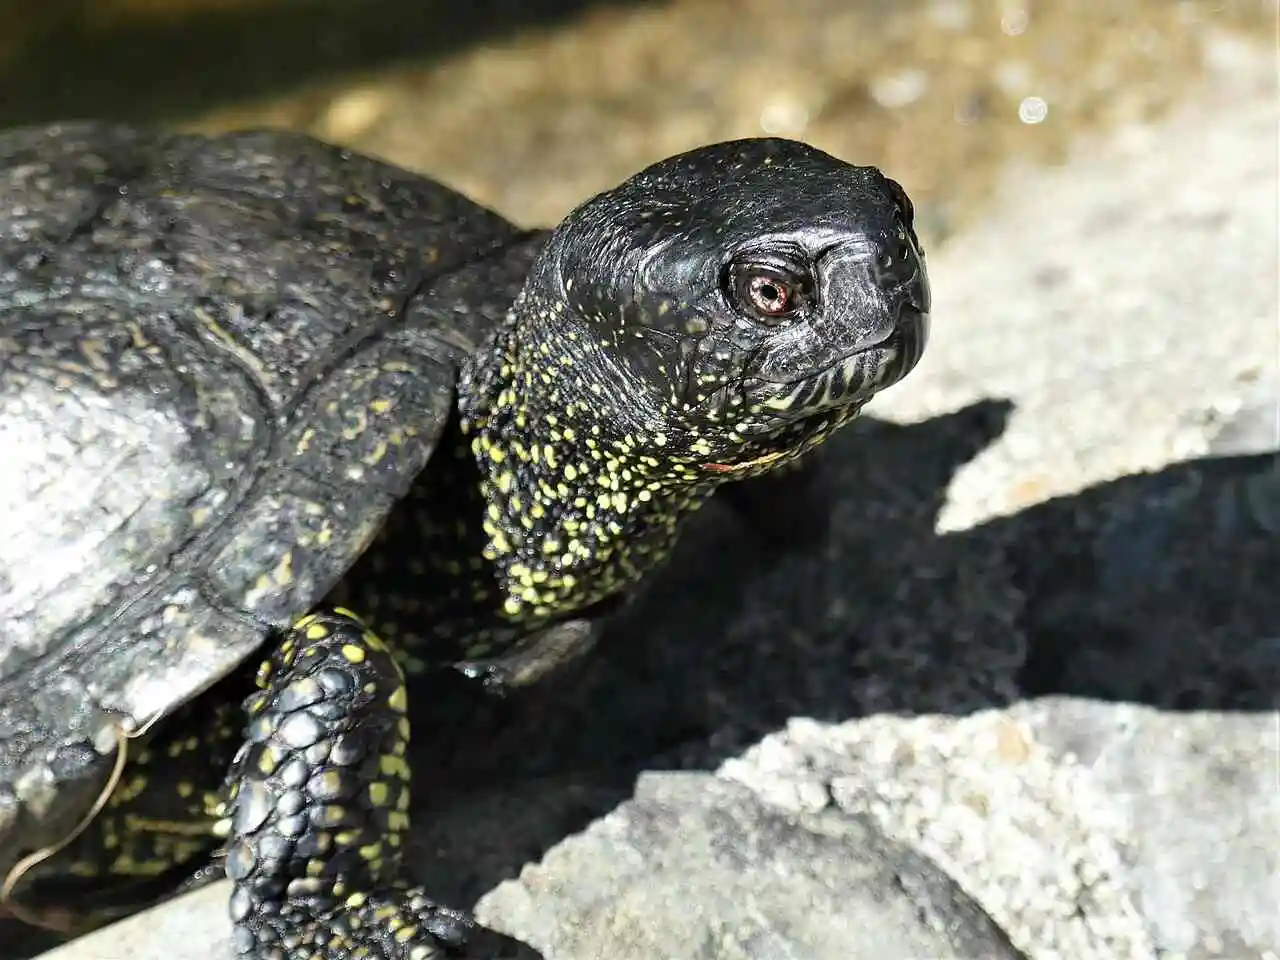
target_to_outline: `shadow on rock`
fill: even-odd
[[[1165,709],[1263,711],[1280,707],[1280,590],[1280,527],[1271,516],[1280,497],[1280,480],[1272,454],[1204,459],[1094,487],[1075,497],[1056,500],[978,532],[1005,541],[1016,583],[1026,596],[1023,624],[1030,643],[1018,681],[1026,696],[1060,693],[1103,700],[1142,703]]]
[[[0,9],[0,22],[20,39],[12,44],[0,43],[0,127],[83,118],[158,122],[197,114],[230,102],[277,94],[311,82],[454,54],[467,47],[532,25],[549,25],[606,0],[480,0],[465,5],[434,0],[271,0],[226,4],[194,3],[146,15],[95,17],[90,0],[51,0],[44,4]]]
[[[793,495],[786,482],[752,495],[756,513],[713,503],[695,520],[672,561],[612,628],[595,654],[537,690],[489,703],[460,684],[432,701],[418,725],[419,746],[447,774],[435,798],[419,792],[422,878],[443,896],[466,904],[631,795],[635,776],[644,769],[713,767],[796,715],[838,722],[878,712],[961,714],[1054,693],[1180,709],[1258,710],[1276,707],[1280,675],[1280,594],[1274,590],[1280,540],[1259,518],[1259,491],[1276,481],[1269,456],[1206,459],[1108,483],[960,533],[938,535],[936,519],[956,470],[1000,435],[1011,405],[988,401],[927,422],[904,427],[867,418],[830,443],[819,480]],[[799,545],[784,546],[778,534],[794,527],[808,532]],[[830,525],[814,527],[815,501],[830,509]]]

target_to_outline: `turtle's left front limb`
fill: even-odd
[[[338,960],[359,956],[375,960],[442,960],[446,958],[531,960],[539,956],[533,949],[482,927],[463,914],[436,904],[402,873],[402,852],[409,825],[410,773],[407,748],[410,734],[404,678],[390,650],[351,615],[342,611],[305,618],[285,635],[258,675],[259,690],[246,700],[246,739],[228,777],[226,871],[234,885],[230,902],[235,956],[257,960],[291,960],[295,957]]]

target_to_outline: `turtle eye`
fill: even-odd
[[[754,320],[770,325],[795,315],[808,300],[813,286],[811,277],[802,271],[779,265],[748,262],[730,266],[726,292],[738,310]]]

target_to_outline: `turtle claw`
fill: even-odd
[[[530,685],[570,662],[579,659],[593,648],[599,636],[598,619],[572,619],[551,626],[533,635],[508,654],[491,660],[469,660],[456,664],[455,668],[465,676],[481,683],[485,691],[501,696],[513,689]]]
[[[272,923],[236,925],[233,935],[233,951],[238,960],[290,960],[297,955],[320,960],[343,960],[356,955],[372,960],[544,960],[543,954],[526,944],[481,925],[465,913],[436,904],[416,889],[392,889],[374,893],[353,895],[339,910],[312,914],[305,904],[289,905]],[[288,915],[289,924],[279,924],[279,918]]]

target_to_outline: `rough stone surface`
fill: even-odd
[[[636,796],[525,873],[495,900],[506,924],[532,941],[554,945],[553,956],[650,960],[654,957],[757,958],[907,960],[914,958],[1013,960],[1020,958],[996,925],[953,883],[912,850],[886,840],[863,818],[840,815],[835,809],[790,817],[761,804],[754,794],[705,773],[644,774],[637,783]]]
[[[723,767],[721,774],[750,786],[777,807],[812,812],[827,806],[866,816],[886,833],[937,862],[982,904],[1029,956],[1039,958],[1263,958],[1280,942],[1274,906],[1280,896],[1280,803],[1275,801],[1280,735],[1274,715],[1171,714],[1145,707],[1054,697],[958,719],[931,716],[905,720],[881,716],[834,727],[801,719]]]
[[[911,385],[877,400],[875,415],[832,443],[819,492],[775,491],[780,524],[746,527],[726,508],[708,507],[666,572],[615,627],[600,654],[541,690],[494,707],[466,728],[441,697],[434,731],[450,778],[419,799],[416,862],[432,889],[543,950],[553,960],[614,956],[849,958],[860,944],[887,944],[880,956],[1005,956],[975,904],[1032,960],[1277,960],[1280,956],[1280,591],[1280,488],[1271,405],[1280,387],[1275,76],[1270,60],[1223,42],[1210,84],[1169,119],[1081,149],[1063,168],[1015,173],[987,218],[933,253],[936,340]],[[225,900],[214,887],[52,954],[62,960],[217,957],[225,940]],[[784,553],[774,536],[811,500],[831,505],[831,529]],[[844,920],[858,931],[843,943],[832,936]],[[679,767],[707,772],[637,774]]]

